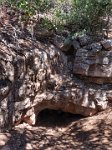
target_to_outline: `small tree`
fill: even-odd
[[[73,0],[72,3],[72,11],[71,11],[69,16],[71,21],[68,24],[70,23],[74,25],[74,28],[76,24],[76,28],[75,29],[81,30],[85,30],[93,33],[98,32],[102,32],[104,28],[108,28],[109,22],[109,17],[111,16],[112,10],[112,0]]]

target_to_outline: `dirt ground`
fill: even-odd
[[[112,110],[110,109],[103,112],[102,112],[95,116],[86,118],[83,117],[78,115],[74,115],[57,111],[58,112],[51,110],[45,110],[38,115],[36,126],[32,127],[24,123],[16,127],[9,132],[8,131],[0,134],[0,150],[67,150],[65,149],[72,150],[112,150]]]

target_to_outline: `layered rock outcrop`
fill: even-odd
[[[74,63],[74,73],[77,74],[81,75],[82,77],[86,77],[87,79],[88,80],[92,82],[100,84],[107,83],[112,83],[112,51],[108,51],[97,49],[96,50],[94,49],[90,51],[91,50],[83,49],[79,49],[76,54],[76,57]]]
[[[11,127],[20,123],[24,121],[30,124],[35,124],[36,118],[39,112],[46,108],[65,111],[66,112],[70,112],[76,114],[81,114],[85,116],[90,116],[94,114],[111,106],[112,102],[112,51],[110,47],[107,52],[103,44],[87,42],[88,39],[84,40],[84,42],[82,38],[77,40],[73,39],[71,46],[66,50],[66,45],[62,47],[62,51],[52,44],[51,44],[45,40],[40,42],[32,38],[28,32],[27,34],[25,29],[21,32],[18,30],[15,30],[10,24],[0,27],[1,32],[0,35],[0,127]],[[68,53],[63,54],[63,49]],[[71,51],[69,56],[69,50]]]

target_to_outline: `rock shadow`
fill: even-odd
[[[18,132],[20,131],[14,130],[10,130],[10,132],[7,132],[7,134],[4,133],[3,136],[4,134],[3,138],[5,136],[6,137],[8,138],[4,138],[2,139],[5,140],[0,142],[4,142],[6,144],[1,147],[0,145],[0,150],[25,150],[26,148],[26,136],[24,132],[22,133]],[[8,140],[6,143],[5,139],[9,139]],[[9,133],[10,136],[8,136]]]
[[[78,120],[84,118],[84,116],[78,114],[74,114],[61,111],[61,110],[45,109],[41,111],[40,112],[38,115],[36,119],[36,126],[49,127],[65,127],[73,122]]]

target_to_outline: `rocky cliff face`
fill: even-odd
[[[16,31],[16,35],[13,27],[10,24],[0,27],[1,32],[0,35],[0,127],[11,127],[20,123],[23,121],[31,124],[35,124],[36,118],[40,111],[47,108],[51,109],[60,110],[77,114],[81,114],[85,116],[90,116],[96,114],[96,113],[109,107],[112,103],[112,40],[106,40],[100,41],[90,40],[89,37],[82,37],[73,40],[62,46],[58,48],[52,44],[46,42],[46,38],[42,43],[36,40],[32,40],[31,35],[23,31],[21,35],[19,31]]]
[[[84,77],[87,77],[87,81],[88,80],[94,83],[102,84],[109,83],[111,84],[112,82],[112,50],[104,49],[104,47],[102,47],[100,43],[93,43],[90,45],[85,47],[78,50],[76,54],[76,57],[74,63],[74,73],[77,74],[78,74]],[[108,40],[104,42],[109,42]],[[112,44],[112,41],[110,41],[111,42]],[[111,47],[112,49],[112,46]]]

